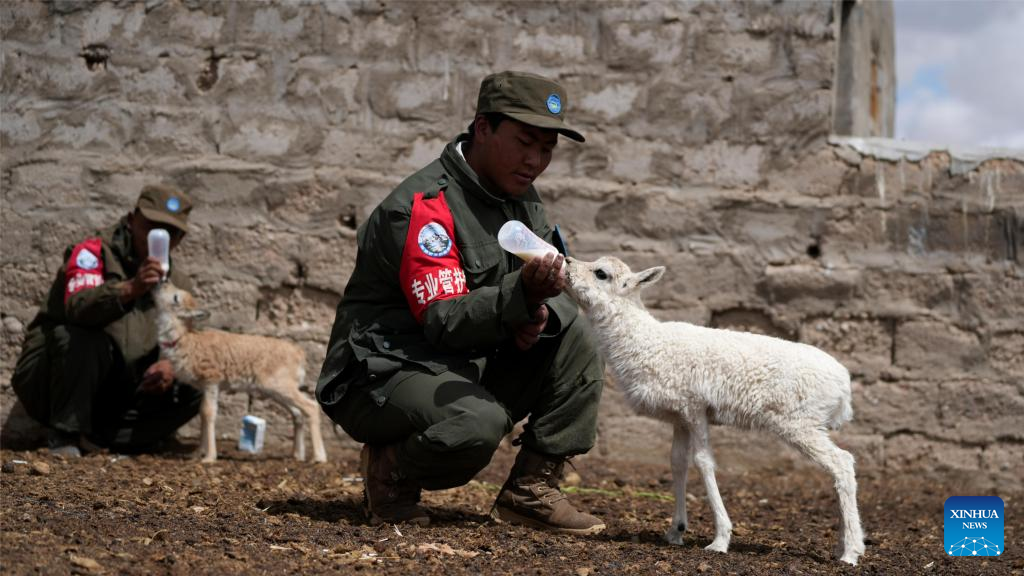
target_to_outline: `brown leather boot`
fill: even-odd
[[[565,458],[542,455],[522,448],[517,456],[515,464],[492,509],[491,517],[500,522],[505,521],[538,529],[578,535],[598,534],[606,525],[597,517],[577,510],[569,503],[565,494],[560,491],[559,482],[565,462]]]
[[[361,452],[361,469],[364,481],[364,506],[371,525],[378,525],[382,523],[400,523],[405,522],[425,526],[429,524],[429,516],[419,505],[421,488],[413,481],[403,476],[399,471],[397,461],[397,449],[395,445],[379,446],[364,445]]]

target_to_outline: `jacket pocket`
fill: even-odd
[[[505,264],[508,255],[499,245],[496,240],[488,242],[460,247],[460,252],[463,268],[466,274],[467,285],[470,290],[483,286],[491,286],[496,285],[508,270]]]
[[[371,334],[370,339],[375,353],[366,359],[369,372],[384,377],[402,369],[410,369],[412,364],[435,374],[439,374],[445,371],[453,362],[457,362],[460,358],[454,358],[440,354],[427,342],[422,334],[397,334],[393,335]]]

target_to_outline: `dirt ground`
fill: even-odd
[[[300,574],[364,572],[386,574],[561,574],[584,576],[603,574],[1024,574],[1024,553],[1020,549],[1024,515],[1018,514],[1023,496],[1001,494],[1006,504],[1006,554],[998,558],[951,558],[943,555],[943,501],[960,489],[910,477],[860,479],[860,506],[868,536],[866,554],[855,569],[829,558],[836,534],[836,505],[830,485],[823,473],[785,470],[739,475],[720,470],[719,485],[735,527],[729,554],[704,552],[714,530],[698,474],[691,474],[689,489],[690,530],[683,546],[670,546],[661,539],[673,512],[670,468],[587,458],[578,463],[579,483],[569,488],[574,503],[604,518],[609,528],[596,538],[559,536],[492,522],[487,513],[514,455],[508,450],[499,451],[491,465],[467,486],[424,496],[434,521],[430,527],[367,525],[361,511],[357,452],[337,450],[328,465],[299,464],[287,458],[284,449],[257,456],[240,453],[224,445],[219,463],[204,466],[185,453],[129,457],[100,453],[69,461],[54,457],[45,450],[25,452],[0,451],[5,468],[0,479],[0,570],[4,574]]]

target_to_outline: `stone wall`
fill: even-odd
[[[833,130],[836,134],[856,136],[876,136],[891,137],[894,132],[896,100],[896,60],[895,55],[894,8],[892,0],[875,0],[871,2],[862,2],[855,0],[839,0],[836,7],[839,17],[839,35],[833,118]]]
[[[821,345],[849,366],[855,377],[855,423],[836,436],[858,455],[863,470],[915,470],[961,474],[983,485],[1019,485],[1024,473],[1024,320],[1024,280],[1019,253],[1024,237],[1024,161],[994,158],[964,170],[945,152],[910,160],[884,160],[842,141],[829,142],[837,45],[832,3],[509,2],[505,3],[391,2],[272,3],[174,1],[78,3],[55,1],[2,4],[2,286],[3,346],[0,373],[5,439],[30,433],[7,384],[24,329],[60,263],[61,248],[126,212],[142,184],[159,179],[189,190],[198,201],[194,230],[180,248],[216,327],[292,338],[308,350],[310,374],[317,374],[338,299],[354,262],[355,230],[375,204],[406,175],[435,158],[446,141],[470,123],[479,81],[492,70],[523,69],[556,76],[569,87],[569,120],[589,137],[585,146],[563,141],[538,187],[578,257],[616,254],[635,267],[664,263],[670,273],[647,297],[658,317],[754,330]],[[612,383],[602,409],[600,453],[665,461],[669,435],[663,425],[629,415]],[[715,430],[724,468],[750,466],[772,457],[779,447],[757,435]],[[279,439],[291,433],[285,412],[239,395],[223,397],[222,434],[235,438],[238,419],[246,410],[271,417],[270,429]]]
[[[835,355],[853,373],[855,419],[836,439],[855,453],[863,470],[911,469],[957,477],[975,487],[1019,486],[1024,468],[1024,346],[1024,275],[1019,254],[1024,237],[1024,161],[992,159],[969,171],[957,174],[949,153],[937,151],[919,160],[886,160],[863,154],[839,138],[813,155],[797,183],[742,191],[684,187],[642,191],[625,197],[618,191],[596,206],[595,223],[614,234],[581,235],[574,246],[588,253],[619,253],[636,268],[665,263],[670,270],[645,298],[658,317],[758,332],[817,345]],[[640,429],[626,410],[609,403],[602,450],[631,454],[652,435],[669,436],[662,424]],[[751,459],[793,458],[793,453],[750,434],[734,434],[716,431],[737,467],[752,466]],[[580,205],[571,205],[562,218],[584,212]]]

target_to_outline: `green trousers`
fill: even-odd
[[[544,337],[528,351],[520,351],[511,345],[500,348],[487,359],[437,375],[414,369],[402,369],[382,383],[372,381],[363,370],[356,370],[343,399],[324,409],[356,441],[369,444],[398,444],[399,468],[426,489],[443,489],[463,485],[488,464],[500,441],[522,419],[529,416],[521,442],[525,447],[543,454],[567,457],[588,452],[595,442],[598,406],[603,386],[603,366],[582,316],[556,336]]]
[[[73,326],[59,325],[32,329],[28,334],[12,377],[12,386],[29,415],[45,426],[66,433],[80,433],[96,444],[123,451],[146,450],[170,435],[197,414],[202,395],[192,387],[177,383],[164,394],[149,394],[136,391],[142,372],[159,358],[157,350],[133,365],[127,365],[108,335],[102,331]]]

